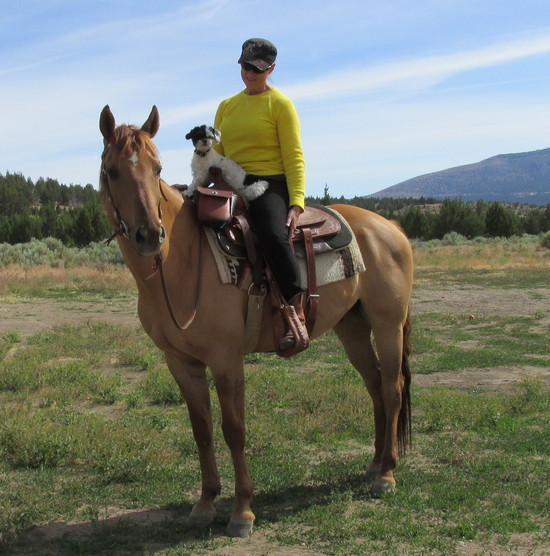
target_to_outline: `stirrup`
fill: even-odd
[[[277,354],[285,357],[289,357],[306,349],[309,345],[310,341],[307,329],[297,316],[295,308],[291,305],[286,305],[280,308],[281,317],[287,331],[278,342],[278,347]],[[287,336],[289,341],[287,344]]]

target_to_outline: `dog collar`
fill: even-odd
[[[195,149],[194,151],[195,153],[196,154],[201,157],[205,157],[211,149],[208,150],[204,152],[200,151],[199,151]]]

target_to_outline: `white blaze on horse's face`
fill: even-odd
[[[128,160],[135,166],[137,166],[138,162],[138,155],[136,151],[134,151],[131,156]]]

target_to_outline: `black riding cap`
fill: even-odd
[[[261,71],[265,71],[271,67],[275,62],[277,54],[277,49],[271,42],[265,39],[257,38],[251,38],[243,43],[241,56],[238,61],[239,64],[244,63],[250,64]]]

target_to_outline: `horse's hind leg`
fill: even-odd
[[[387,345],[383,346],[383,367],[371,344],[371,325],[358,304],[338,323],[334,329],[342,343],[350,361],[361,375],[373,402],[375,430],[375,453],[367,472],[367,479],[374,481],[372,492],[377,495],[393,492],[395,488],[393,473],[397,459],[397,417],[399,413],[401,402],[399,385],[400,357],[400,336],[396,333],[395,353],[391,353]],[[388,380],[387,365],[393,365],[395,380]],[[399,360],[399,364],[396,369],[392,359]],[[387,356],[388,350],[391,356]]]
[[[381,443],[383,447],[381,451],[377,453],[373,462],[378,467],[378,475],[372,489],[373,494],[380,495],[395,492],[395,481],[393,473],[398,460],[399,422],[404,402],[405,380],[402,372],[403,352],[403,328],[401,323],[387,322],[373,326],[373,330],[380,367],[380,395],[382,399],[384,415],[384,437]]]

